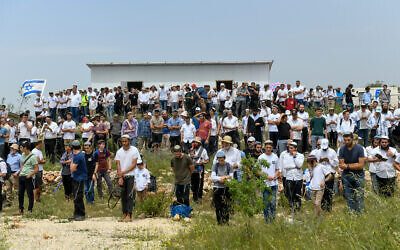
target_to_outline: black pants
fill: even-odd
[[[65,149],[64,145],[64,141],[62,137],[58,137],[56,140],[56,154],[58,158],[61,158],[62,154],[63,154]]]
[[[308,150],[308,129],[307,127],[303,127],[302,132],[302,152],[307,152]]]
[[[286,180],[286,186],[288,190],[288,196],[289,204],[292,210],[295,211],[300,211],[301,205],[301,194],[302,184],[302,180],[295,181],[293,180]]]
[[[285,197],[289,200],[288,189],[286,181],[286,178],[284,177],[282,177],[282,181],[284,192]]]
[[[325,183],[325,187],[323,196],[321,204],[322,209],[326,211],[331,212],[332,208],[333,192],[334,182],[334,178],[331,179]]]
[[[202,173],[196,172],[198,173],[192,173],[191,178],[191,188],[193,196],[193,199],[195,202],[199,200],[197,199],[202,199],[203,190],[204,180],[204,171],[200,172]]]
[[[336,147],[337,143],[338,133],[333,131],[332,131],[328,133],[329,146],[332,147]]]
[[[223,110],[225,109],[225,101],[220,101],[219,108],[219,113],[222,114],[223,114]]]
[[[216,215],[218,223],[219,224],[224,224],[229,222],[229,218],[231,202],[231,196],[229,192],[229,187],[224,187],[226,188],[214,188],[213,191],[213,202],[215,206],[216,210]]]
[[[149,105],[147,104],[142,104],[140,105],[141,109],[141,112],[142,114],[147,112]]]
[[[26,176],[20,176],[19,179],[19,188],[18,192],[19,204],[19,209],[23,211],[24,209],[24,198],[25,190],[26,190],[28,197],[29,200],[28,211],[32,211],[33,210],[34,202],[34,196],[33,192],[34,188],[34,180],[31,178],[26,178]]]
[[[233,130],[233,131],[228,132],[225,134],[231,136],[233,143],[237,145],[237,149],[241,150],[240,149],[240,138],[239,134],[237,130]]]
[[[183,185],[179,184],[175,184],[175,195],[177,199],[177,202],[181,204],[186,204],[184,205],[190,206],[189,198],[190,188],[190,184],[185,184]]]
[[[394,194],[395,185],[396,179],[395,177],[391,178],[381,178],[377,176],[376,176],[378,184],[380,194],[386,197],[392,197]]]
[[[209,148],[208,146],[209,155],[214,154],[212,153],[216,152],[217,144],[216,146],[217,136],[210,136],[209,141]]]
[[[122,192],[121,195],[122,210],[123,214],[128,214],[132,215],[132,212],[135,201],[135,196],[136,194],[134,188],[134,176],[127,176],[123,178]]]
[[[56,138],[52,139],[46,139],[44,140],[45,148],[46,157],[49,158],[51,163],[54,164],[55,162],[55,157],[56,141],[57,143]]]
[[[66,119],[66,112],[67,114],[66,109],[58,109],[59,115],[64,119]]]
[[[170,136],[170,147],[172,148],[176,145],[180,145],[180,136]]]
[[[277,144],[279,136],[279,132],[269,132],[270,139],[273,143],[273,148],[276,149],[277,149]]]
[[[69,196],[68,197],[72,195],[73,193],[73,180],[71,176],[72,175],[62,175],[62,179],[63,183],[65,196]]]
[[[115,135],[114,133],[112,136],[112,143],[115,149],[116,150],[122,146],[121,140],[119,139],[121,139],[121,135],[119,134]]]
[[[0,181],[0,211],[2,211],[3,199],[3,195],[2,190],[3,182]]]
[[[74,196],[74,217],[85,217],[85,208],[83,199],[84,195],[84,181],[77,181],[73,180]]]

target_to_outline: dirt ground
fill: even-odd
[[[139,248],[146,249],[158,249],[167,244],[169,239],[177,234],[188,225],[181,222],[176,222],[171,219],[163,218],[158,218],[136,219],[129,223],[117,222],[117,219],[109,217],[103,218],[93,218],[80,222],[69,222],[65,220],[52,219],[48,220],[35,220],[21,219],[18,217],[10,217],[8,218],[2,218],[0,222],[0,232],[5,234],[7,243],[11,249],[125,249]]]

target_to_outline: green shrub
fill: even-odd
[[[146,199],[142,202],[136,201],[137,206],[136,207],[136,212],[139,214],[145,214],[146,216],[159,217],[167,217],[169,213],[168,210],[169,207],[172,202],[172,196],[173,195],[162,192],[160,193],[148,194]]]

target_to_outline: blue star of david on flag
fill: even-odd
[[[46,80],[27,80],[29,81],[25,81],[22,86],[23,94],[24,97],[34,94],[38,93],[42,93],[44,89],[46,84]]]

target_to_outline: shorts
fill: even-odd
[[[43,186],[43,171],[40,171],[36,173],[35,176],[35,188],[37,188],[41,186],[42,184]]]
[[[156,133],[152,133],[152,144],[161,144],[162,140],[162,134],[160,133],[161,134]]]
[[[314,205],[319,205],[320,207],[322,199],[322,197],[323,199],[324,189],[321,190],[311,190],[311,198]]]

